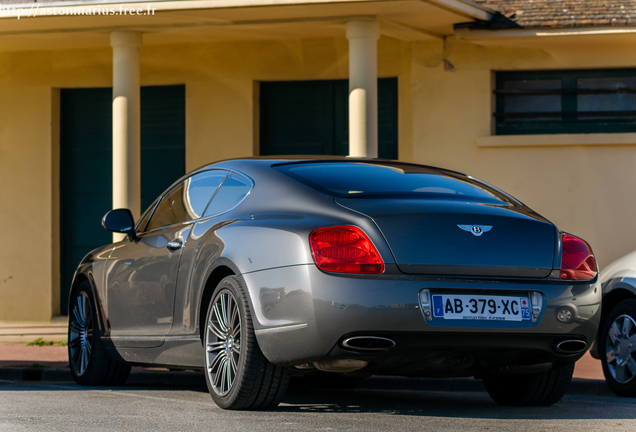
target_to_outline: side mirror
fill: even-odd
[[[102,219],[102,224],[105,229],[111,232],[122,233],[127,234],[131,241],[137,240],[137,237],[134,228],[134,224],[135,224],[133,216],[129,209],[115,209],[106,213]]]

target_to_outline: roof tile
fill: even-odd
[[[497,18],[489,23],[491,28],[504,28],[521,27],[525,28],[554,27],[611,26],[635,26],[632,17],[636,17],[636,0],[472,0],[473,2],[492,9],[502,14]]]

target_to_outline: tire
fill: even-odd
[[[483,377],[483,382],[491,398],[500,405],[515,406],[549,406],[559,401],[565,394],[571,381],[574,369],[574,363],[542,373],[513,375],[507,374],[488,374]]]
[[[636,300],[628,299],[620,302],[612,309],[604,324],[598,348],[606,381],[611,390],[619,396],[630,397],[636,397]]]
[[[221,281],[216,288],[208,307],[204,329],[205,369],[206,382],[212,398],[219,407],[230,410],[264,410],[276,407],[284,395],[289,385],[290,373],[289,369],[274,365],[267,360],[258,346],[244,287],[236,276],[228,276]]]
[[[335,373],[320,372],[322,373],[314,373],[308,374],[303,377],[306,384],[311,387],[317,389],[351,390],[357,387],[364,378],[352,377]]]
[[[124,384],[130,373],[131,367],[124,362],[111,359],[106,352],[99,337],[97,315],[95,311],[95,301],[89,281],[83,281],[72,294],[69,311],[68,344],[68,353],[70,370],[74,380],[78,385],[95,386],[118,386]]]

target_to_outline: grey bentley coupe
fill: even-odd
[[[207,165],[180,178],[155,201],[135,223],[129,209],[111,210],[101,221],[107,230],[128,235],[124,240],[95,249],[84,258],[75,273],[69,301],[69,362],[74,379],[81,385],[123,385],[133,364],[203,370],[212,399],[224,409],[269,409],[281,402],[293,372],[323,384],[349,386],[370,375],[417,377],[478,377],[496,402],[509,405],[549,405],[558,401],[567,391],[575,364],[596,336],[600,314],[601,294],[594,255],[585,240],[560,231],[556,226],[501,190],[459,172],[415,164],[371,159],[278,157],[229,160]],[[563,304],[575,313],[576,320],[564,319]]]

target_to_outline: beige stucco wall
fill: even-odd
[[[540,140],[526,139],[526,145],[519,146],[510,138],[511,147],[478,147],[476,138],[491,136],[493,70],[525,70],[636,67],[636,51],[628,44],[611,44],[580,39],[546,41],[543,48],[482,46],[450,38],[444,43],[417,43],[412,46],[413,123],[414,160],[465,172],[504,189],[556,224],[561,229],[582,237],[592,244],[601,268],[626,253],[636,249],[636,232],[630,228],[636,210],[636,136],[630,145],[607,145],[607,136],[589,140],[581,136],[569,136],[569,144],[582,144],[549,146],[550,138]],[[452,71],[444,70],[444,57],[455,67]]]
[[[8,246],[0,248],[0,320],[28,321],[47,320],[59,311],[59,240],[56,235],[59,224],[58,166],[58,102],[56,88],[99,87],[112,85],[111,47],[105,46],[89,50],[36,51],[0,54],[0,226],[4,226],[3,243]],[[344,37],[324,39],[292,39],[277,41],[206,43],[187,45],[144,46],[141,50],[141,85],[186,84],[186,169],[190,170],[219,159],[254,155],[254,137],[258,135],[254,129],[258,106],[255,89],[260,80],[346,79],[348,75],[348,42]],[[382,38],[379,43],[379,77],[398,76],[400,96],[399,150],[404,159],[411,160],[410,87],[410,45],[393,39]]]
[[[593,245],[601,266],[636,248],[636,232],[630,229],[631,215],[636,213],[636,200],[629,199],[636,185],[636,145],[609,145],[598,138],[583,145],[549,146],[549,137],[536,146],[531,139],[523,145],[487,147],[476,138],[491,136],[492,102],[492,72],[502,70],[636,67],[636,52],[627,44],[551,42],[540,48],[481,46],[447,37],[447,41],[409,43],[383,37],[379,43],[379,76],[399,76],[399,158],[463,171],[503,188],[557,224],[562,229],[583,237]],[[111,49],[105,44],[95,49],[0,53],[0,226],[6,227],[0,252],[0,320],[47,320],[57,312],[59,293],[57,265],[59,252],[58,225],[58,102],[56,89],[112,85]],[[186,170],[220,159],[253,155],[257,148],[258,81],[274,80],[335,79],[348,77],[348,44],[345,38],[279,40],[144,46],[141,51],[141,85],[186,84]],[[444,69],[444,58],[454,66],[453,71]],[[573,136],[568,144],[576,144],[580,138]]]

